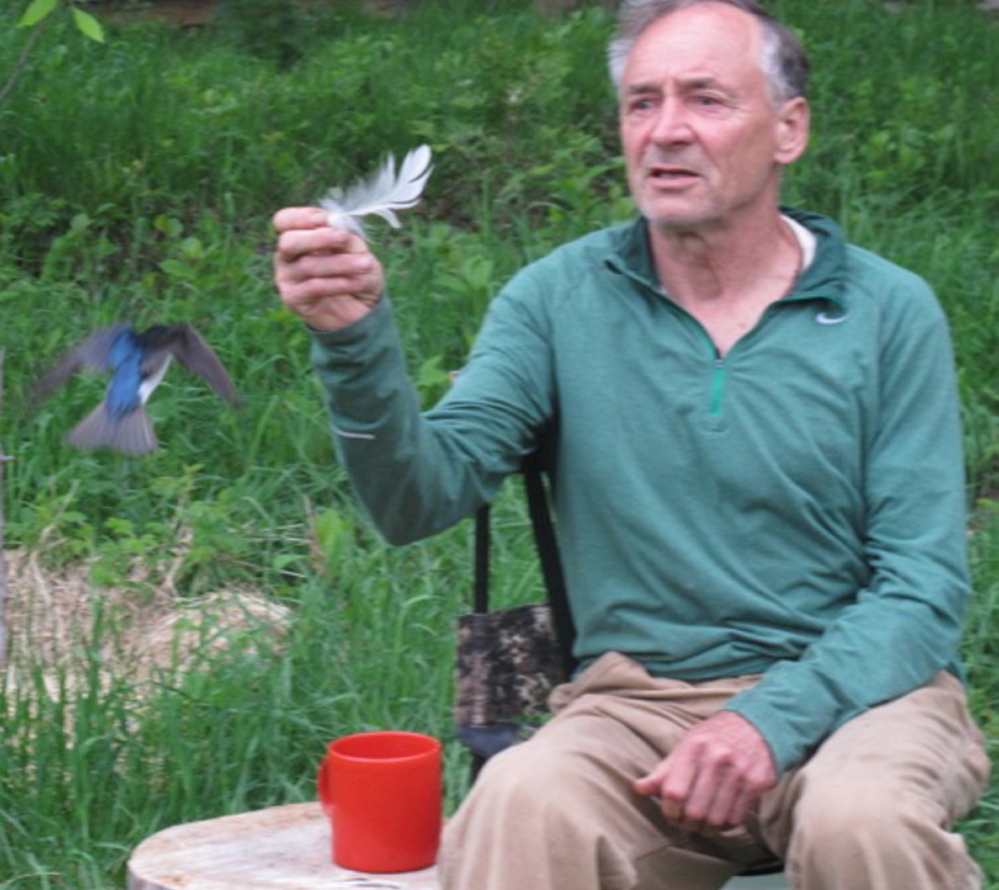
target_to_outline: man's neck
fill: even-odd
[[[723,354],[745,333],[754,326],[767,307],[787,294],[793,286],[802,266],[802,251],[795,235],[775,207],[773,213],[752,226],[720,227],[698,232],[650,230],[654,262],[659,279],[669,297],[701,322]]]
[[[751,226],[719,227],[698,231],[665,231],[652,228],[650,234],[654,264],[661,283],[669,295],[681,305],[720,301],[739,302],[742,297],[769,282],[786,280],[789,275],[796,275],[801,263],[801,252],[797,238],[775,208],[773,214]]]

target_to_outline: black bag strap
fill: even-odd
[[[548,600],[551,607],[553,624],[563,655],[565,671],[568,676],[575,667],[572,651],[575,634],[553,520],[550,511],[547,489],[539,461],[532,456],[525,462],[523,473],[529,513],[536,549],[538,553]],[[489,594],[491,520],[489,504],[476,510],[475,523],[473,611],[483,613],[490,611]]]
[[[561,648],[566,676],[570,676],[576,664],[572,654],[575,633],[553,520],[551,514],[543,472],[534,460],[528,460],[524,469],[524,482],[535,543],[541,566],[543,579],[552,613],[553,626]]]
[[[488,503],[477,509],[475,514],[474,535],[474,567],[473,612],[478,613],[485,613],[490,610],[489,595],[490,571],[490,529],[491,509]]]

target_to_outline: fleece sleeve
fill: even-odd
[[[532,318],[502,297],[493,302],[472,358],[442,402],[431,411],[421,412],[418,395],[408,377],[390,302],[386,297],[362,321],[336,332],[314,333],[312,358],[325,394],[337,453],[365,510],[387,541],[398,544],[424,538],[450,526],[492,498],[505,476],[517,470],[523,455],[532,449],[536,430],[550,411],[547,349]]]
[[[954,667],[969,590],[966,556],[965,493],[958,396],[949,333],[942,313],[926,285],[915,281],[915,298],[881,321],[877,389],[879,421],[867,436],[864,489],[867,511],[865,554],[872,578],[854,602],[798,659],[775,663],[757,686],[733,698],[728,707],[750,720],[768,740],[778,768],[782,771],[801,762],[826,735],[856,714],[915,689],[943,668]]]

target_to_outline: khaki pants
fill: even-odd
[[[944,672],[916,691],[858,716],[833,733],[804,765],[787,773],[761,802],[757,816],[745,829],[708,838],[686,834],[665,824],[654,801],[635,794],[629,786],[664,757],[688,727],[714,714],[732,695],[756,682],[752,676],[694,684],[650,677],[636,662],[611,652],[552,695],[554,718],[531,739],[491,759],[446,831],[440,863],[443,890],[714,890],[747,865],[779,856],[794,890],[972,890],[981,886],[981,873],[950,825],[976,804],[990,772],[981,734],[970,718],[961,682]]]

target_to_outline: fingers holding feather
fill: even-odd
[[[274,260],[275,284],[284,304],[316,327],[330,329],[344,326],[361,318],[380,297],[384,289],[384,274],[380,263],[371,252],[363,239],[345,229],[323,226],[316,228],[281,228],[292,222],[302,222],[307,217],[289,213],[280,219],[282,212],[275,216],[275,225],[280,232]]]
[[[279,234],[289,231],[321,228],[329,226],[328,215],[323,209],[312,206],[304,207],[289,207],[278,210],[272,217],[272,225]]]
[[[282,295],[286,289],[296,289],[303,285],[315,295],[344,296],[353,294],[378,296],[383,286],[383,274],[381,266],[362,239],[342,229],[323,228],[315,230],[287,232],[280,236],[275,262],[275,280]]]
[[[413,208],[418,203],[432,171],[431,150],[426,144],[407,153],[397,173],[394,157],[390,156],[378,170],[346,189],[333,188],[320,201],[320,208],[285,208],[274,215],[273,224],[279,235],[274,261],[276,286],[285,304],[315,327],[333,329],[352,323],[365,315],[380,298],[384,288],[384,275],[381,265],[370,252],[364,238],[363,218],[372,215],[381,217],[394,227],[401,225],[395,211]]]
[[[304,254],[316,253],[335,254],[370,254],[370,248],[364,237],[345,227],[329,225],[326,211],[316,208],[286,208],[277,212],[272,219],[272,223],[278,234],[276,257],[278,261],[292,261]]]
[[[278,236],[274,258],[275,282],[279,289],[315,278],[323,278],[360,275],[371,271],[374,259],[365,240],[341,227],[330,227],[326,222],[326,213],[314,208],[289,208],[274,214],[274,223]]]

